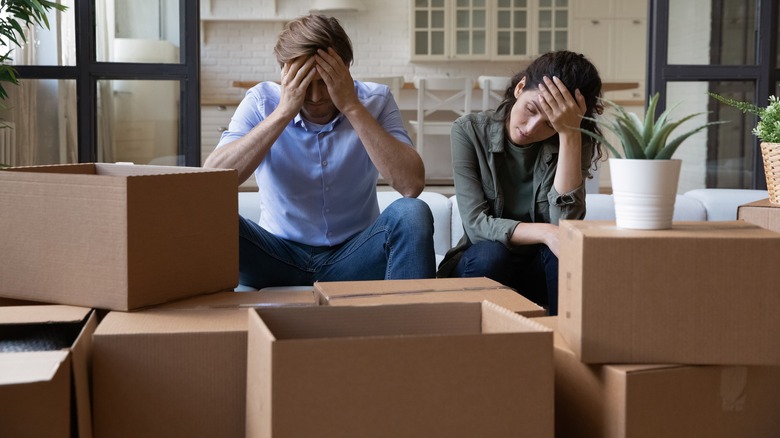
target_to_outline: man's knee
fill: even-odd
[[[400,224],[405,226],[414,227],[422,231],[426,231],[431,232],[433,228],[433,216],[428,204],[421,200],[416,198],[400,198],[389,205],[383,213],[392,217]]]

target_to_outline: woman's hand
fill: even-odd
[[[545,113],[554,129],[560,134],[568,134],[574,132],[580,133],[576,130],[580,125],[586,108],[585,98],[577,88],[573,97],[569,91],[560,79],[555,76],[551,79],[545,76],[543,79],[544,83],[539,85],[539,103],[542,109]]]

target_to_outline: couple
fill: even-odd
[[[396,102],[386,86],[353,81],[349,69],[353,60],[352,43],[337,19],[310,14],[289,22],[280,34],[274,52],[281,69],[281,82],[262,82],[247,92],[213,153],[207,158],[204,167],[237,169],[240,183],[255,174],[264,211],[259,224],[239,216],[239,266],[241,283],[253,287],[308,285],[321,281],[431,278],[437,276],[433,243],[433,219],[427,204],[416,198],[424,188],[424,164],[413,147]],[[600,113],[601,82],[595,67],[582,56],[569,52],[553,52],[542,56],[514,77],[498,110],[463,116],[452,125],[453,164],[456,192],[465,231],[464,239],[447,254],[438,271],[439,276],[488,276],[557,313],[558,219],[581,219],[585,213],[584,179],[592,162],[601,156],[599,145],[585,139],[575,127],[597,128],[581,117]],[[379,213],[376,195],[376,183],[380,173],[403,196]]]

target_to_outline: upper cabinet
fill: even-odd
[[[569,0],[411,0],[411,60],[492,60],[530,58],[547,51],[567,48],[569,35]]]

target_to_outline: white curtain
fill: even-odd
[[[110,81],[98,81],[97,90],[97,100],[98,104],[97,113],[99,159],[104,162],[116,162],[114,126],[114,114],[113,91]],[[110,52],[114,38],[114,26],[105,25],[96,27],[96,55],[98,60],[111,61],[113,56]],[[113,0],[97,0],[95,6],[96,22],[115,23],[115,9]]]

